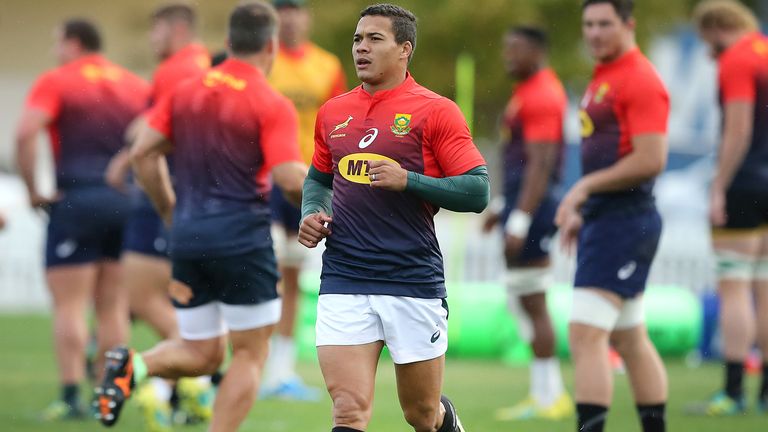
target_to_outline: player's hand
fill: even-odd
[[[559,228],[561,249],[568,255],[572,255],[576,248],[579,232],[583,225],[583,218],[579,212],[575,211],[564,216],[564,221],[560,224],[558,224]]]
[[[482,232],[487,234],[491,232],[495,226],[499,223],[500,219],[500,214],[490,212],[485,218],[483,222],[482,228]]]
[[[30,206],[34,209],[41,209],[47,212],[49,211],[52,204],[60,200],[63,195],[58,191],[51,197],[47,197],[34,192],[29,192],[29,200]]]
[[[374,161],[368,161],[369,165],[369,178],[371,181],[371,187],[384,189],[391,191],[400,192],[405,190],[407,185],[408,172],[393,161],[383,160],[378,160]]]
[[[160,216],[166,228],[170,228],[172,226],[173,220],[173,211],[171,207],[171,210],[162,213]]]
[[[723,189],[713,184],[710,194],[710,203],[709,216],[712,226],[717,227],[722,227],[727,223],[726,202],[725,193]]]
[[[6,223],[5,219],[1,213],[0,216],[0,230],[1,230],[5,227]]]
[[[326,225],[332,223],[332,218],[323,212],[319,212],[307,216],[303,219],[299,228],[298,241],[307,248],[315,248],[318,244],[318,243],[331,234],[331,230]]]
[[[187,285],[181,282],[174,280],[172,280],[168,288],[169,295],[172,299],[181,304],[184,305],[188,304],[194,295],[192,289]]]
[[[123,152],[126,154],[120,153],[111,159],[105,172],[105,180],[108,185],[114,189],[122,193],[127,193],[127,177],[130,165],[127,161],[127,152]]]
[[[508,263],[512,263],[517,261],[522,251],[525,244],[525,238],[505,234],[505,242],[504,251],[506,259]]]
[[[555,219],[555,223],[558,227],[562,227],[566,222],[567,219],[574,213],[578,213],[581,206],[585,203],[589,196],[588,192],[581,182],[577,182],[568,192],[561,202],[558,208]]]

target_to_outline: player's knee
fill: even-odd
[[[576,323],[571,323],[569,327],[569,332],[568,336],[570,349],[574,356],[579,354],[593,352],[596,346],[598,346],[603,343],[607,343],[608,334],[605,330],[587,325]]]
[[[403,408],[405,420],[413,427],[416,432],[428,432],[434,430],[436,423],[438,412],[438,405],[428,403],[425,401],[409,406]]]
[[[371,401],[359,392],[348,389],[329,389],[333,403],[333,412],[335,424],[350,425],[367,425],[370,418]]]
[[[641,354],[652,346],[646,332],[638,330],[627,331],[615,333],[611,338],[611,344],[616,351],[620,354],[622,358],[632,358]]]

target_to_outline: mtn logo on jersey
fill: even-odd
[[[586,110],[582,109],[579,112],[579,118],[581,126],[581,137],[584,138],[590,137],[594,132],[595,127],[593,122]]]
[[[408,134],[411,130],[410,126],[411,120],[411,114],[395,113],[394,123],[391,127],[391,131],[398,136],[403,136]]]
[[[343,129],[348,127],[351,121],[352,119],[353,121],[353,116],[349,115],[346,121],[336,125],[330,134],[329,133],[330,138],[338,138],[346,136],[347,135],[342,133],[338,134],[335,134],[336,131]]]
[[[369,174],[369,161],[389,161],[397,163],[397,161],[382,155],[371,153],[353,153],[342,158],[339,162],[338,169],[343,178],[351,182],[361,184],[370,184]]]

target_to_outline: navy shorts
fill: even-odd
[[[585,221],[578,238],[577,265],[574,286],[578,288],[597,288],[612,292],[625,299],[631,299],[642,293],[645,288],[650,268],[658,247],[662,226],[661,217],[655,209],[629,214],[619,212],[606,214]]]
[[[144,255],[160,258],[168,258],[168,233],[163,222],[147,198],[144,196],[135,202],[126,227],[124,243],[124,250],[133,252]]]
[[[239,255],[223,257],[187,259],[172,258],[172,271],[173,279],[183,283],[190,287],[193,293],[191,301],[187,304],[180,304],[174,300],[174,306],[181,309],[197,307],[216,301],[229,305],[256,305],[278,298],[277,289],[278,275],[276,259],[272,248],[262,248]]]
[[[549,257],[550,253],[552,239],[557,230],[554,220],[559,203],[558,199],[552,194],[548,194],[543,200],[532,219],[526,242],[517,260],[520,264]],[[503,228],[507,220],[515,207],[516,200],[506,199],[507,204],[502,212],[500,221]]]
[[[105,260],[115,260],[119,259],[123,243],[123,235],[128,216],[131,210],[131,205],[124,195],[106,186],[85,186],[63,191],[61,200],[53,204],[50,209],[50,219],[47,231],[46,252],[46,266],[50,268],[55,266],[83,264]]]
[[[284,226],[285,230],[290,233],[296,233],[298,232],[301,220],[301,210],[289,202],[284,196],[281,190],[277,186],[273,186],[271,191],[270,200],[270,206],[273,222]]]
[[[724,229],[746,230],[759,228],[768,225],[768,194],[764,191],[732,190],[728,190],[726,196],[726,205],[727,221]]]

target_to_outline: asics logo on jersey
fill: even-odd
[[[354,153],[346,156],[341,159],[338,164],[338,169],[343,178],[353,183],[366,184],[370,184],[369,173],[369,162],[385,160],[397,163],[397,161],[385,156],[373,153]]]
[[[434,333],[432,335],[430,341],[434,344],[439,338],[441,334],[440,330],[439,329]]]
[[[358,145],[360,149],[364,149],[371,145],[378,135],[378,128],[371,128],[366,131],[368,133],[359,141]]]
[[[637,264],[635,261],[631,261],[619,269],[617,273],[617,277],[621,280],[627,280],[633,275],[637,268]]]

